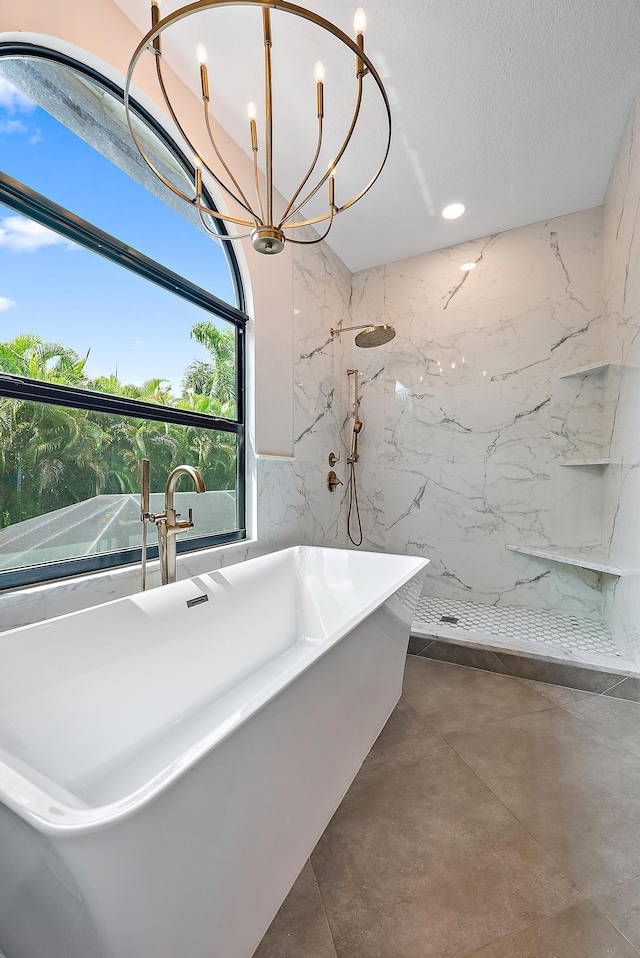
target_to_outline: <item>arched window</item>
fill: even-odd
[[[0,589],[141,560],[140,460],[151,459],[152,512],[161,513],[166,476],[174,466],[185,462],[201,470],[208,492],[197,497],[187,486],[177,496],[180,513],[194,509],[195,528],[178,540],[178,552],[245,538],[244,453],[244,302],[238,267],[230,243],[214,243],[185,204],[175,204],[138,156],[126,126],[121,89],[90,68],[59,53],[28,44],[0,43]],[[162,172],[177,183],[193,182],[193,167],[146,110],[134,104],[137,129]]]

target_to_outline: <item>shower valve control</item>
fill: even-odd
[[[334,492],[338,485],[344,484],[337,476],[335,472],[332,469],[327,476],[327,486],[330,492]]]
[[[335,454],[331,452],[328,457],[328,462],[331,469],[339,462],[341,461],[340,457]]]

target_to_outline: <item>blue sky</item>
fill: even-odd
[[[154,375],[169,380],[177,392],[184,368],[195,358],[207,359],[207,352],[188,336],[192,326],[210,315],[98,256],[76,246],[0,205],[0,342],[28,332],[72,348],[82,355],[91,350],[86,372],[91,376],[117,371],[122,382],[141,383]],[[233,302],[232,284],[223,251],[206,236],[40,108],[35,106],[0,77],[0,167],[3,171],[229,302]]]

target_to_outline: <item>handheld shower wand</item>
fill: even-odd
[[[358,436],[363,426],[363,422],[356,420],[353,427],[351,451],[348,462],[357,462],[359,457],[358,452]]]
[[[357,369],[347,369],[347,376],[353,375],[355,391],[354,396],[354,423],[352,433],[351,452],[347,460],[349,471],[348,492],[349,504],[348,502],[347,530],[348,536],[353,545],[360,546],[363,541],[363,533],[358,501],[356,469],[355,465],[359,459],[358,448],[358,437],[363,427],[363,423],[359,418],[359,373]],[[357,523],[357,530],[352,535],[352,517],[354,510]]]

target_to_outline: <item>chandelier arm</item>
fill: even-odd
[[[251,222],[245,219],[242,219],[225,214],[215,209],[210,208],[204,204],[201,203],[202,211],[215,219],[241,226],[247,228],[255,228],[255,222]],[[195,207],[197,206],[197,196],[189,200],[190,204]]]
[[[205,123],[209,139],[217,157],[242,199],[242,201],[235,196],[233,192],[224,185],[208,166],[206,166],[207,171],[224,190],[242,207],[253,217],[258,226],[258,217],[251,206],[242,189],[224,160],[219,150],[211,129],[208,102],[203,100]]]
[[[250,236],[252,231],[250,232],[238,235],[220,234],[211,229],[207,224],[204,218],[203,210],[200,204],[197,204],[198,214],[203,227],[209,235],[219,240],[226,241],[233,241],[246,238]]]
[[[348,209],[361,199],[371,188],[379,177],[387,158],[390,149],[391,137],[390,112],[389,113],[389,131],[386,149],[382,160],[377,170],[365,187],[361,191],[340,207],[335,208],[335,216]],[[282,225],[282,229],[292,229],[312,225],[325,221],[329,218],[330,214],[324,214],[324,215],[310,219]]]
[[[363,89],[362,82],[362,75],[358,73],[358,90],[355,108],[350,127],[346,137],[338,153],[327,171],[309,195],[300,203],[294,208],[282,222],[281,226],[284,227],[288,220],[300,212],[307,203],[312,199],[334,171],[339,161],[347,148],[356,126],[361,106]],[[327,214],[321,218],[325,220],[329,214]]]
[[[262,12],[265,55],[264,60],[265,90],[265,151],[266,173],[266,211],[267,225],[273,226],[273,176],[272,172],[273,150],[272,142],[273,130],[272,93],[271,49],[272,45],[270,11],[268,7],[263,7]]]
[[[126,85],[124,98],[125,114],[129,131],[140,155],[149,168],[167,188],[171,190],[175,195],[189,203],[193,203],[193,197],[186,194],[169,181],[153,163],[145,151],[134,129],[130,105],[130,92],[129,88],[130,84]]]
[[[192,156],[199,156],[198,152],[191,142],[179,120],[173,108],[168,95],[164,81],[161,64],[162,55],[158,53],[155,57],[156,67],[156,71],[158,82],[163,99],[170,116],[191,153]]]
[[[312,162],[307,172],[290,201],[279,224],[279,228],[281,228],[286,219],[287,215],[291,209],[297,198],[310,177],[315,167],[321,150],[323,134],[323,116],[318,116],[318,137],[316,151]]]
[[[159,86],[166,106],[172,119],[191,152],[195,156],[199,157],[201,163],[220,188],[226,192],[237,204],[245,209],[252,216],[255,222],[256,216],[252,209],[238,198],[220,179],[210,168],[199,155],[198,152],[191,142],[179,121],[169,98],[162,73],[161,60],[161,54],[156,54],[156,70]],[[239,188],[233,177],[231,177],[237,188]]]
[[[324,240],[328,235],[333,224],[334,216],[337,211],[337,209],[332,205],[330,213],[325,215],[324,220],[328,215],[329,219],[329,223],[324,233],[316,239],[312,240],[297,240],[290,237],[287,238],[287,242],[293,243],[297,245],[314,245]]]

